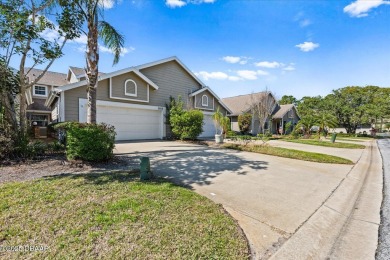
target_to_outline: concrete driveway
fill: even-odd
[[[154,141],[152,142],[136,142],[120,143],[116,145],[115,153],[129,156],[136,159],[142,156],[147,156],[151,157],[152,170],[156,175],[169,178],[178,183],[186,185],[198,193],[209,198],[217,203],[221,203],[233,217],[237,219],[247,236],[253,250],[258,258],[266,257],[274,252],[320,207],[336,188],[352,168],[352,165],[337,165],[308,162],[239,151],[219,149],[179,142]],[[354,155],[354,159],[359,155]]]

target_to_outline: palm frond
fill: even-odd
[[[114,59],[113,63],[114,65],[118,63],[121,54],[123,50],[124,42],[124,36],[118,32],[115,28],[105,21],[99,21],[99,27],[98,25],[99,35],[105,46],[106,47],[112,51],[114,55]]]

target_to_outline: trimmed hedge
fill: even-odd
[[[102,161],[111,159],[113,155],[113,151],[115,144],[115,139],[116,133],[114,127],[103,123],[99,124],[90,124],[74,122],[64,122],[66,123],[61,123],[55,126],[55,129],[64,129],[66,132],[66,153],[68,160],[80,159],[86,161]]]

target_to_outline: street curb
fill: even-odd
[[[374,140],[365,149],[360,159],[331,195],[308,220],[308,221],[297,230],[270,259],[375,259],[378,231],[380,219],[380,207],[382,200],[382,163],[378,148]],[[365,231],[363,235],[361,231]]]

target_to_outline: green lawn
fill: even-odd
[[[345,143],[339,142],[331,143],[329,140],[325,141],[309,139],[285,139],[284,141],[290,142],[297,143],[312,145],[322,146],[327,147],[339,148],[358,149],[364,149],[365,147],[365,145],[349,143]]]
[[[140,183],[138,175],[125,173],[98,173],[54,177],[26,182],[0,184],[0,246],[28,245],[39,246],[47,246],[48,250],[40,252],[0,252],[0,258],[5,259],[54,259],[201,259],[248,259],[248,246],[245,238],[235,221],[225,212],[221,206],[187,189],[175,185],[162,179]]]
[[[301,160],[308,161],[324,163],[347,164],[354,164],[351,160],[335,156],[318,153],[309,152],[278,147],[274,147],[267,145],[249,145],[245,146],[236,144],[230,144],[228,143],[223,145],[224,148],[234,149],[239,150],[258,153],[263,154],[288,158]]]

